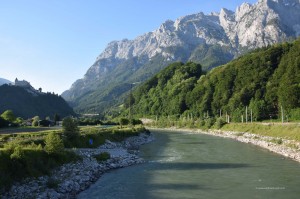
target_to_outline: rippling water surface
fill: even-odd
[[[146,199],[150,198],[157,199],[164,199],[201,198],[205,199],[216,198],[216,199],[223,198],[238,199],[242,198],[275,199],[279,198],[288,199],[300,199],[300,164],[255,146],[237,142],[233,140],[200,134],[196,134],[184,132],[158,131],[153,131],[156,137],[156,141],[141,148],[141,156],[149,162],[147,163],[126,168],[115,170],[102,176],[98,181],[87,190],[81,193],[78,197],[80,199],[86,198],[93,199]]]

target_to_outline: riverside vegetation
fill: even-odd
[[[61,165],[74,161],[80,160],[80,156],[76,155],[72,150],[72,148],[95,148],[105,143],[105,140],[115,141],[119,142],[129,137],[139,135],[139,133],[145,131],[144,127],[138,126],[131,128],[126,126],[122,128],[117,126],[117,127],[106,128],[92,127],[78,128],[76,121],[71,118],[65,118],[63,121],[63,130],[59,130],[51,132],[21,133],[22,134],[0,134],[0,192],[6,190],[15,182],[20,181],[28,177],[37,177],[43,175],[49,175],[53,169]],[[104,160],[109,158],[106,153],[95,157],[98,160]]]
[[[285,139],[292,140],[300,142],[300,124],[296,123],[267,123],[269,122],[263,123],[258,122],[254,123],[226,123],[225,118],[221,118],[213,119],[215,118],[199,119],[186,119],[188,118],[177,119],[169,117],[162,117],[157,120],[151,120],[153,122],[146,124],[151,127],[166,128],[176,128],[199,129],[205,131],[211,130],[230,131],[236,132],[241,134],[246,133],[256,134],[258,136],[265,136],[272,137],[276,140]],[[280,144],[280,140],[276,143]]]

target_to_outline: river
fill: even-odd
[[[161,131],[155,130],[154,132],[156,139],[153,143],[142,146],[140,154],[147,162],[147,163],[111,171],[103,176],[87,190],[79,194],[78,199],[88,198],[91,199],[156,199],[202,199],[218,199],[222,198],[241,199],[266,199],[270,198],[275,199],[300,199],[300,164],[296,162],[253,145],[242,143],[229,139],[200,134],[184,132]]]

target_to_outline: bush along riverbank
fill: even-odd
[[[111,139],[104,139],[103,143],[99,146],[95,147],[94,142],[90,143],[94,148],[73,148],[67,149],[67,153],[77,154],[77,161],[70,162],[54,169],[49,172],[49,175],[43,175],[35,178],[29,177],[17,183],[13,183],[9,190],[1,194],[0,198],[6,199],[11,198],[75,198],[76,194],[86,189],[104,173],[109,170],[129,166],[135,164],[143,163],[144,161],[137,156],[139,146],[150,142],[154,139],[151,133],[141,127],[130,131],[122,129],[118,130],[105,130],[108,131],[112,131]],[[91,129],[88,132],[94,136],[91,137],[97,138],[97,130]],[[108,137],[108,132],[104,133],[104,137]],[[133,131],[135,135],[131,135]],[[131,136],[127,136],[129,132]],[[89,137],[86,134],[85,137]],[[122,136],[125,139],[121,139]]]
[[[225,123],[219,124],[218,119],[216,122],[209,125],[198,123],[197,121],[191,122],[187,122],[184,125],[175,121],[170,121],[168,124],[170,125],[163,126],[160,122],[153,122],[149,124],[150,128],[161,128],[171,130],[182,131],[186,131],[196,133],[202,133],[215,136],[234,139],[241,142],[248,143],[262,147],[276,153],[292,159],[296,161],[300,162],[300,124],[294,123],[295,124],[284,123],[286,124],[278,123],[233,123],[227,124]],[[155,125],[157,123],[160,125]]]

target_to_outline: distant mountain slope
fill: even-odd
[[[6,79],[2,78],[0,78],[0,86],[4,84],[8,84],[12,83],[12,82]]]
[[[284,119],[300,119],[300,38],[291,44],[287,43],[257,50],[241,57],[223,66],[217,67],[205,75],[201,69],[201,66],[193,63],[181,64],[183,63],[175,63],[169,66],[153,77],[142,85],[138,87],[131,98],[132,109],[132,113],[140,115],[176,116],[193,114],[193,116],[202,117],[209,115],[218,117],[220,112],[229,114],[232,121],[241,121],[241,115],[245,116],[246,106],[248,107],[248,113],[250,119],[250,110],[252,110],[254,120],[277,118],[281,116],[281,106],[283,110]],[[128,107],[129,99],[124,107]]]
[[[89,69],[82,79],[76,81],[69,90],[64,92],[62,96],[73,105],[77,112],[104,112],[108,107],[118,104],[123,94],[130,89],[130,84],[136,82],[143,82],[158,72],[172,62],[180,61],[184,62],[191,61],[202,64],[203,70],[208,70],[214,67],[225,63],[242,54],[258,47],[262,47],[294,38],[300,36],[300,5],[299,0],[259,0],[256,4],[252,5],[245,3],[238,7],[235,12],[223,9],[218,13],[214,13],[207,15],[201,13],[185,16],[173,21],[169,20],[162,24],[157,30],[150,32],[131,40],[114,41],[108,44],[107,48],[99,55],[95,62]]]
[[[54,114],[58,114],[61,118],[67,116],[72,115],[76,115],[72,109],[66,102],[62,97],[49,93],[40,93],[36,92],[36,93],[29,92],[25,88],[17,86],[2,85],[0,88],[0,114],[7,110],[12,110],[17,117],[21,117],[25,119],[34,117],[35,116],[39,116],[42,118],[49,116],[53,119]]]

